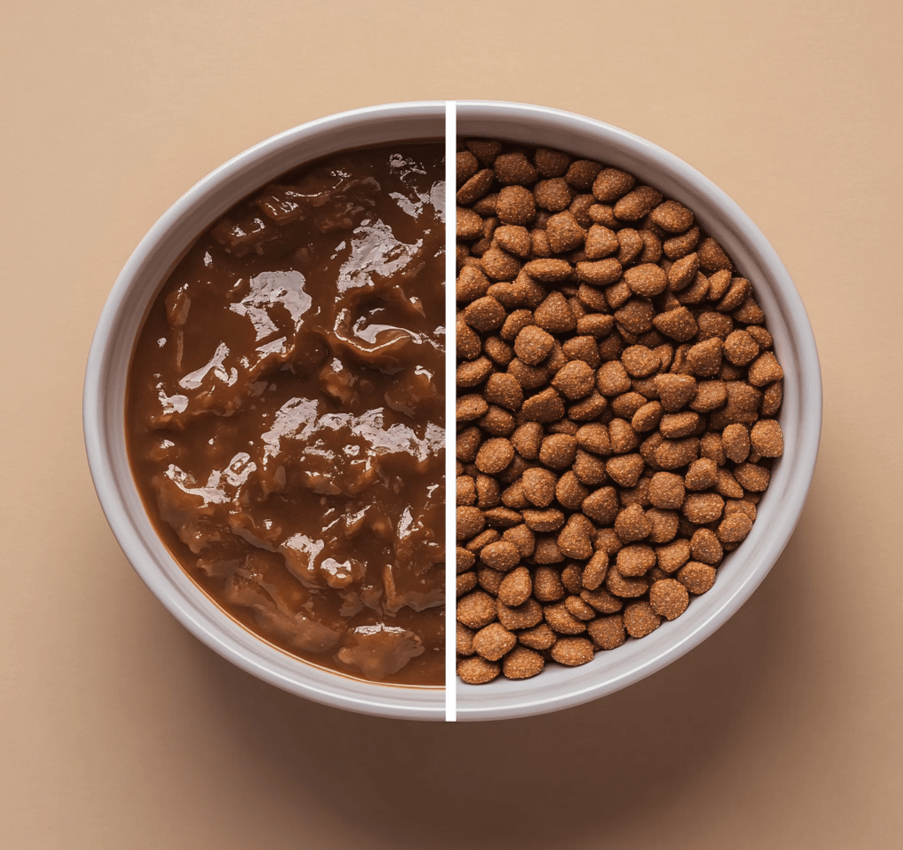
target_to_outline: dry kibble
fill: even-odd
[[[668,412],[677,412],[687,405],[695,397],[697,390],[697,381],[690,375],[667,374],[655,376],[655,386],[664,410]]]
[[[456,596],[459,597],[467,593],[475,588],[477,583],[477,578],[475,573],[471,572],[458,574],[456,580]]]
[[[521,566],[509,573],[502,581],[498,590],[498,599],[504,604],[510,607],[517,607],[529,599],[533,591],[533,585],[529,571],[526,567]]]
[[[596,373],[596,385],[603,396],[610,397],[622,394],[630,390],[632,386],[630,378],[621,362],[614,360],[602,365]]]
[[[548,604],[543,607],[543,615],[546,622],[555,633],[559,634],[572,635],[581,634],[587,630],[584,622],[576,617],[568,611],[566,604],[562,602],[560,603]]]
[[[556,372],[551,385],[570,400],[577,400],[583,398],[592,391],[596,381],[596,374],[592,367],[582,360],[572,360]]]
[[[594,653],[593,643],[588,639],[579,637],[567,637],[558,639],[551,649],[551,656],[556,662],[568,666],[578,666],[587,663],[592,660]]]
[[[752,521],[746,514],[740,513],[735,513],[723,519],[718,528],[717,535],[718,539],[723,543],[738,543],[746,538],[752,528]]]
[[[757,421],[750,432],[751,448],[762,457],[774,458],[782,456],[784,447],[783,436],[780,424],[775,419]]]
[[[691,543],[685,539],[680,539],[656,549],[657,566],[667,574],[671,574],[684,565],[690,559],[691,553]]]
[[[496,678],[500,672],[500,666],[477,655],[468,658],[464,658],[458,661],[457,672],[460,679],[467,684],[485,684]]]
[[[619,614],[597,618],[588,625],[588,633],[598,648],[605,650],[614,649],[624,644],[626,635],[623,616]]]
[[[517,606],[507,606],[501,601],[496,602],[498,619],[503,626],[510,630],[516,630],[533,627],[540,623],[543,617],[543,609],[537,601],[532,598]]]
[[[614,529],[621,541],[626,544],[643,540],[648,537],[652,530],[651,522],[640,505],[634,503],[619,512],[614,523]],[[622,570],[622,574],[629,574]]]
[[[771,474],[767,468],[751,463],[743,463],[736,467],[734,471],[734,476],[739,484],[746,490],[755,493],[763,492],[767,488]]]
[[[749,366],[749,379],[750,383],[757,387],[761,387],[779,380],[783,379],[783,371],[772,351],[766,351]]]
[[[627,578],[634,578],[645,575],[656,563],[656,554],[650,546],[642,544],[626,545],[618,551],[616,558],[616,567],[621,576]]]
[[[684,480],[685,485],[688,490],[695,491],[699,491],[715,487],[718,482],[718,466],[714,461],[708,458],[699,458],[691,463]]]
[[[512,650],[504,659],[502,665],[502,673],[506,678],[515,680],[530,678],[539,674],[545,665],[545,659],[540,653],[525,646],[519,646]]]
[[[500,623],[495,622],[479,630],[473,637],[472,643],[473,651],[488,661],[493,662],[498,661],[516,645],[517,639],[515,635],[506,629]]]
[[[700,595],[708,591],[714,585],[716,574],[715,568],[696,561],[690,561],[676,573],[677,580],[687,588],[689,592],[695,595]]]
[[[655,614],[664,617],[668,620],[672,620],[681,615],[686,609],[689,603],[689,597],[686,586],[673,579],[667,578],[653,583],[650,589],[650,607]]]
[[[657,472],[651,478],[649,488],[649,500],[655,507],[667,510],[678,509],[682,507],[685,497],[685,484],[682,476],[669,472]]]
[[[721,561],[750,534],[759,497],[769,483],[773,458],[783,455],[783,436],[777,416],[782,404],[783,375],[754,285],[696,221],[692,210],[620,170],[558,151],[478,139],[462,143],[457,158],[458,314],[456,318],[457,599],[459,675],[468,684],[536,676],[550,658],[569,667],[589,662],[597,650],[611,650],[682,614],[692,597],[710,590]]]
[[[478,629],[487,625],[497,618],[497,605],[494,599],[488,594],[482,591],[475,591],[458,600],[457,607],[457,620],[469,628]]]
[[[481,472],[491,475],[499,473],[507,467],[514,458],[515,452],[510,440],[503,438],[494,438],[483,443],[476,456],[476,466]]]
[[[645,462],[641,454],[627,454],[611,458],[605,465],[605,471],[611,480],[622,487],[629,488],[635,487],[645,467]]]
[[[511,542],[504,540],[497,540],[481,548],[480,560],[489,567],[502,572],[506,572],[514,567],[520,562],[521,554],[517,547]]]
[[[653,609],[650,603],[643,600],[632,602],[626,606],[623,617],[626,630],[629,635],[634,638],[642,638],[658,628],[661,623],[661,618]]]
[[[689,545],[689,553],[694,560],[710,566],[717,566],[723,558],[723,549],[717,535],[708,528],[700,528],[693,535]]]
[[[638,221],[648,214],[652,209],[662,201],[662,195],[656,190],[648,186],[638,186],[619,199],[614,206],[614,213],[617,218],[624,221]]]
[[[627,269],[624,273],[624,280],[633,292],[647,298],[652,298],[665,290],[668,282],[667,275],[657,264],[647,263]]]
[[[749,455],[751,444],[749,431],[742,424],[731,424],[726,427],[722,434],[722,444],[725,455],[730,460],[736,463],[741,463],[746,460]]]
[[[724,499],[716,493],[692,493],[686,497],[683,507],[683,514],[694,524],[701,525],[717,521],[722,515],[724,504]]]

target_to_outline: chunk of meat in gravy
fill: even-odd
[[[192,579],[230,615],[269,642],[308,661],[367,680],[438,687],[443,682],[444,534],[444,218],[445,200],[443,143],[422,142],[353,151],[298,169],[241,202],[198,239],[166,281],[145,322],[130,367],[127,407],[129,454],[135,478],[157,532]]]

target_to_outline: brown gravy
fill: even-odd
[[[166,281],[147,317],[130,365],[126,421],[132,472],[158,533],[191,578],[224,610],[262,638],[301,658],[362,679],[438,687],[444,680],[444,364],[446,336],[444,302],[444,151],[442,142],[421,142],[351,151],[291,172],[236,206],[196,241]]]

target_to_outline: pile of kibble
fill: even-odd
[[[457,644],[459,677],[475,685],[503,676],[518,680],[538,674],[549,660],[574,667],[633,638],[641,638],[686,610],[690,597],[710,590],[723,557],[749,535],[774,459],[783,453],[783,435],[776,416],[781,404],[783,374],[750,282],[739,274],[720,245],[700,228],[692,211],[621,170],[553,150],[510,145],[492,140],[467,140],[457,146]]]

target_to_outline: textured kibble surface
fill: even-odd
[[[752,284],[689,209],[622,170],[562,152],[480,140],[459,141],[457,337],[458,672],[465,684],[482,684],[498,677],[525,680],[555,665],[577,666],[666,625],[714,585],[721,563],[752,531],[757,505],[784,446],[779,420],[783,375]]]

